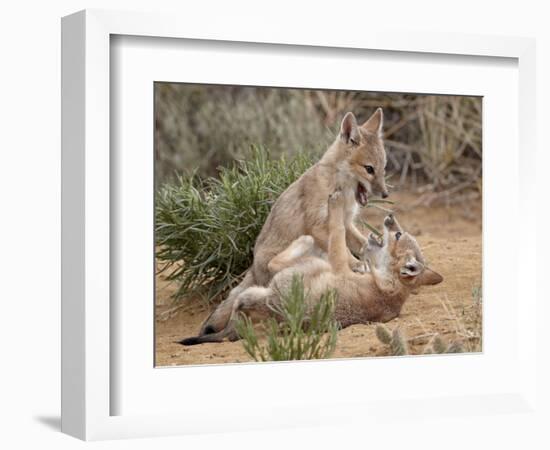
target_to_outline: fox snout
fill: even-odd
[[[361,183],[367,187],[367,191],[370,195],[374,195],[379,196],[382,198],[387,198],[389,195],[388,190],[386,186],[384,181],[380,182],[376,181],[368,181],[361,177]]]
[[[373,188],[374,192],[379,195],[383,198],[387,198],[389,195],[388,190],[385,183],[385,179],[383,178],[380,180],[378,180],[374,183]]]

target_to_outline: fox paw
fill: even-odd
[[[303,254],[312,249],[314,245],[315,242],[313,237],[309,235],[302,235],[294,241],[293,246],[295,246],[299,253]]]
[[[329,196],[329,204],[333,204],[339,202],[342,196],[342,191],[340,188],[336,188]]]
[[[350,264],[350,267],[353,272],[360,273],[365,273],[367,270],[364,263],[361,261],[357,260]]]
[[[389,215],[385,217],[384,221],[384,225],[389,228],[393,227],[396,223],[396,222],[395,218],[393,214],[389,214]]]
[[[333,212],[332,213],[343,210],[344,204],[344,196],[342,190],[338,187],[330,196],[329,194],[328,203],[328,207],[329,213]]]
[[[382,243],[380,238],[373,233],[370,233],[368,237],[368,245],[379,247],[382,247]]]
[[[310,246],[314,244],[314,238],[310,235],[303,235],[298,238],[297,237],[297,242],[306,246]]]

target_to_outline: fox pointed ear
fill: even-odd
[[[423,273],[419,276],[419,280],[421,284],[426,285],[435,285],[441,283],[443,280],[443,276],[438,273],[428,268],[426,268]]]
[[[381,137],[383,133],[383,113],[382,108],[379,107],[371,116],[362,126],[366,130],[375,134]]]
[[[344,117],[341,123],[340,132],[340,136],[343,141],[348,144],[358,144],[360,139],[359,134],[357,122],[356,118],[352,112],[348,112]]]

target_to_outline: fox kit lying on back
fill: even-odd
[[[411,292],[423,285],[439,284],[443,279],[441,275],[426,267],[424,258],[414,237],[404,231],[392,215],[385,217],[383,243],[370,236],[365,252],[370,272],[363,274],[352,272],[348,262],[348,249],[346,245],[346,199],[344,191],[337,190],[329,199],[328,205],[329,221],[328,252],[327,259],[317,256],[314,240],[311,236],[302,236],[269,262],[268,267],[274,277],[267,287],[250,287],[239,294],[233,304],[232,312],[224,328],[220,332],[184,339],[181,344],[191,345],[207,342],[219,342],[226,337],[232,340],[239,339],[235,329],[235,320],[241,312],[254,320],[277,316],[282,296],[289,291],[293,277],[297,274],[303,277],[304,289],[308,294],[308,302],[315,303],[327,289],[333,288],[339,293],[334,314],[341,327],[375,321],[386,322],[398,316],[404,303]]]
[[[343,222],[346,230],[347,245],[358,255],[368,239],[354,226],[354,219],[361,207],[367,204],[367,194],[378,194],[385,198],[388,194],[385,182],[386,155],[382,139],[383,115],[379,107],[374,114],[360,127],[357,123],[355,116],[349,111],[342,120],[339,135],[320,160],[284,191],[274,204],[268,217],[255,243],[252,267],[248,271],[240,285],[233,289],[228,296],[204,323],[199,334],[215,333],[224,327],[232,310],[235,298],[249,286],[267,286],[273,274],[268,270],[268,263],[302,234],[312,236],[316,248],[323,252],[328,251],[327,198],[337,186],[341,188]],[[346,264],[352,269],[359,269],[361,265],[346,246],[345,253]]]

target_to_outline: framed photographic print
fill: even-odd
[[[427,95],[155,82],[155,223],[157,252],[155,366],[257,361],[272,361],[445,353],[482,352],[481,244],[482,128],[482,96]],[[344,225],[345,262],[337,263],[336,225]],[[263,325],[266,337],[261,339],[252,322]],[[330,224],[329,216],[341,213],[343,222]],[[423,288],[443,283],[441,290]]]
[[[536,331],[527,318],[537,299],[524,260],[534,260],[535,233],[513,238],[509,230],[534,227],[535,216],[528,174],[533,168],[534,43],[530,39],[348,30],[329,36],[313,26],[307,33],[258,24],[238,29],[216,20],[206,28],[192,19],[153,14],[84,11],[62,19],[63,75],[63,246],[62,431],[83,439],[103,439],[399,419],[405,415],[432,414],[462,416],[530,411],[535,394],[535,354],[526,343],[536,341]]]

